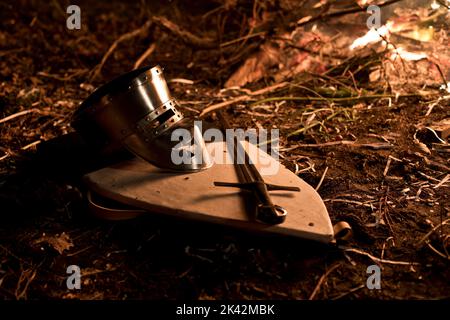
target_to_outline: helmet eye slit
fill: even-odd
[[[155,119],[152,122],[152,127],[154,128],[158,127],[163,124],[168,120],[175,115],[175,113],[171,108],[160,115]]]

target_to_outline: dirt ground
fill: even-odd
[[[435,90],[432,94],[348,101],[332,105],[333,117],[326,111],[315,113],[315,120],[306,112],[331,107],[324,101],[270,101],[253,104],[255,100],[230,105],[225,111],[235,126],[246,128],[280,128],[281,162],[315,188],[327,170],[319,190],[333,223],[346,220],[353,227],[354,237],[343,246],[324,246],[294,239],[265,237],[211,225],[165,218],[146,217],[124,222],[106,222],[93,218],[87,211],[82,174],[92,169],[76,157],[52,158],[52,153],[38,152],[45,142],[73,131],[70,125],[71,115],[95,87],[130,69],[152,42],[156,47],[144,64],[158,64],[164,67],[166,79],[179,78],[194,80],[193,84],[178,82],[170,83],[172,94],[180,101],[185,114],[196,116],[206,107],[242,94],[237,90],[221,96],[218,92],[237,68],[264,41],[258,37],[238,48],[216,49],[196,48],[155,24],[140,35],[118,45],[96,77],[90,79],[92,72],[114,41],[121,35],[141,27],[150,15],[165,16],[194,33],[212,37],[222,22],[222,43],[239,37],[239,19],[252,13],[252,3],[230,12],[221,11],[222,21],[212,12],[219,2],[202,0],[195,5],[174,1],[124,3],[113,1],[99,3],[81,2],[83,26],[81,30],[67,30],[65,9],[69,3],[64,1],[16,1],[0,3],[0,120],[24,110],[32,111],[1,123],[0,169],[0,297],[7,299],[349,299],[449,299],[450,283],[448,225],[430,232],[450,216],[449,185],[444,179],[450,172],[448,154],[433,150],[434,139],[427,130],[417,130],[450,118],[449,99],[436,100],[443,93]],[[293,78],[297,85],[259,98],[306,95],[303,87],[325,86],[330,80],[300,75]],[[68,291],[66,268],[73,264],[82,267],[82,290]],[[381,291],[366,288],[367,267],[374,264],[381,266]],[[272,85],[274,76],[268,75],[246,87],[255,90]],[[381,93],[367,84],[367,74],[355,79],[360,86],[377,94]],[[296,134],[290,134],[318,120],[322,124]],[[355,141],[359,144],[324,144],[331,141]],[[212,111],[202,118],[212,122],[217,120]],[[434,101],[433,111],[426,115]],[[421,143],[414,143],[414,134]],[[59,240],[60,249],[52,240]]]

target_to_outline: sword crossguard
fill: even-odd
[[[256,185],[262,183],[260,182],[247,182],[243,183],[225,182],[214,182],[215,187],[216,186],[223,187],[236,187],[242,189],[249,190],[253,190],[256,186]],[[300,188],[299,187],[287,186],[277,185],[266,183],[264,183],[268,191],[288,191],[299,192]]]

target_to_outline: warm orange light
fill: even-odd
[[[351,50],[365,46],[371,43],[382,41],[384,37],[388,36],[389,33],[392,26],[392,22],[388,21],[386,24],[381,27],[377,29],[373,28],[371,29],[363,36],[354,40],[350,47]]]

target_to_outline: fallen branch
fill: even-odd
[[[152,19],[155,23],[169,31],[178,37],[184,42],[189,45],[202,49],[211,49],[219,47],[218,42],[212,39],[208,38],[202,38],[196,35],[195,35],[188,31],[183,29],[176,24],[164,17],[154,16]]]

